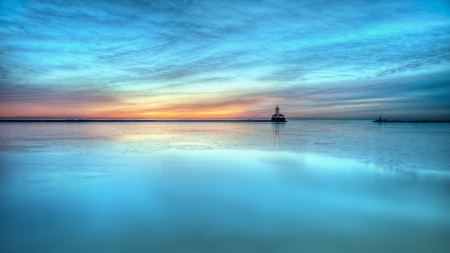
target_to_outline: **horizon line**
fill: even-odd
[[[52,117],[47,118],[41,117],[0,117],[0,121],[10,121],[12,120],[16,121],[39,120],[39,121],[50,120],[78,121],[87,120],[106,121],[110,120],[125,121],[188,121],[197,121],[230,120],[270,120],[270,118],[86,118],[70,117],[72,118]],[[291,118],[285,118],[291,120],[374,120],[378,119],[377,117],[351,118],[344,118],[310,117],[293,117]],[[387,120],[431,120],[429,119],[422,119],[407,117],[399,117],[397,118],[390,118]],[[440,119],[440,121],[446,121],[450,120],[450,119]],[[441,116],[436,118],[442,118]]]

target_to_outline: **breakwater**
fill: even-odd
[[[119,122],[117,123],[124,122],[164,122],[273,122],[270,120],[246,119],[224,120],[158,120],[136,119],[5,119],[0,121],[0,123],[5,122],[21,122],[25,123],[30,122],[45,122],[50,123],[57,122],[72,123],[95,122],[100,122],[98,123],[107,122]]]
[[[450,123],[450,120],[376,120],[372,122],[381,123]]]

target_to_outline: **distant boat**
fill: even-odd
[[[276,122],[286,122],[284,115],[279,113],[279,107],[277,104],[276,108],[275,113],[276,114],[272,115],[271,121]]]

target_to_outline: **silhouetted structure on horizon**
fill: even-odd
[[[450,123],[450,120],[389,120],[385,119],[383,120],[380,114],[379,119],[373,121],[373,122],[386,123]]]
[[[286,122],[284,115],[279,113],[279,107],[277,104],[276,108],[275,113],[276,114],[272,115],[271,121],[276,122]]]
[[[383,120],[385,121],[382,120],[381,115],[378,117],[380,118],[372,122],[387,122],[386,121],[386,119]]]

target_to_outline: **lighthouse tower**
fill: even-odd
[[[279,113],[279,106],[277,105],[275,109],[275,114],[272,116],[271,121],[278,122],[286,122],[285,117],[284,119],[284,115]]]

